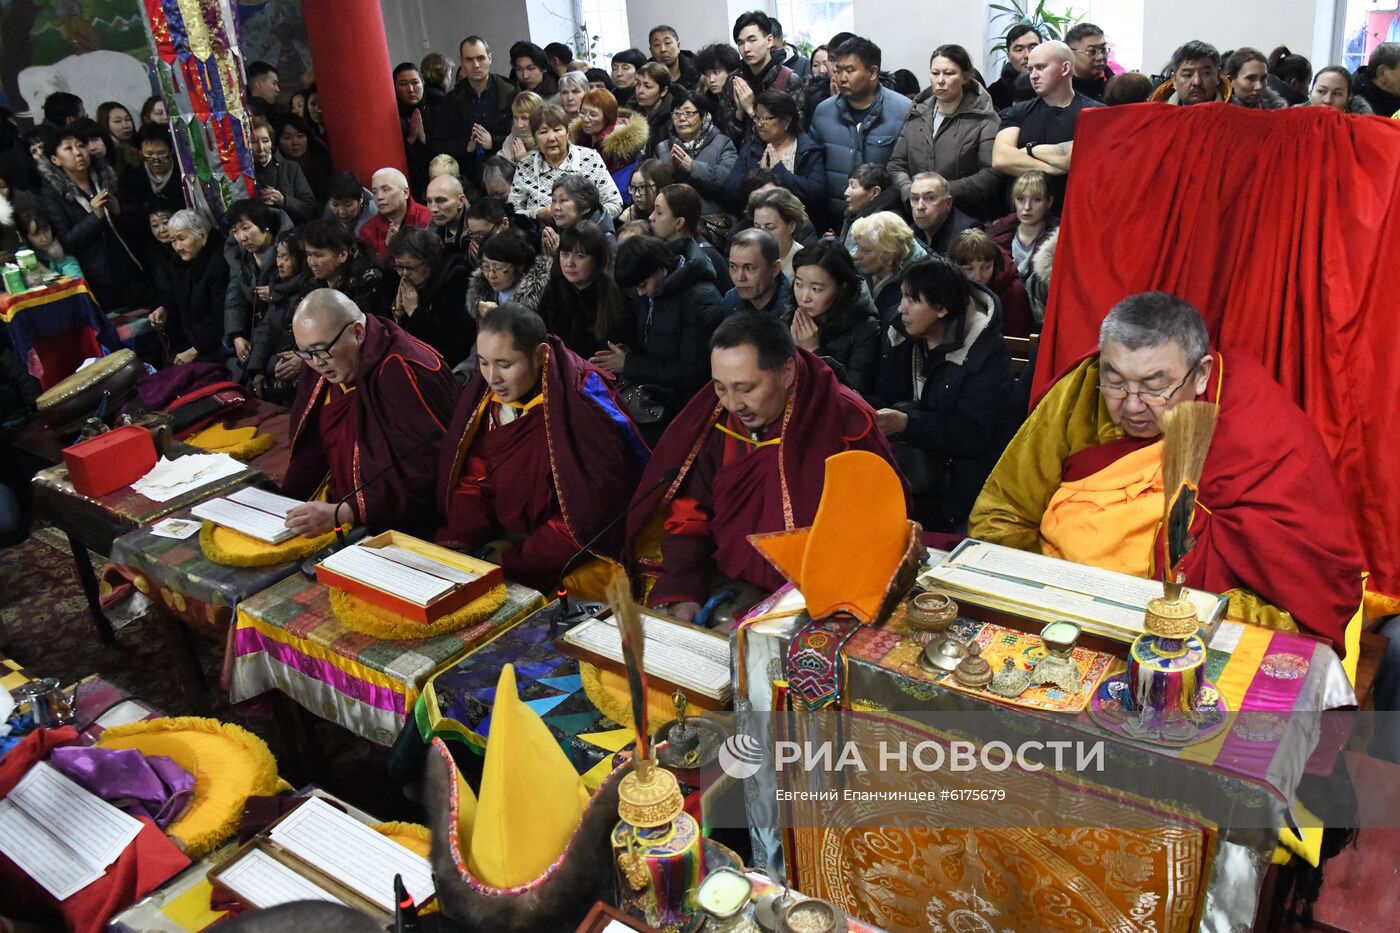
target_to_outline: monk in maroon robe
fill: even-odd
[[[309,502],[288,514],[287,527],[302,535],[322,534],[341,524],[363,525],[372,533],[393,529],[430,537],[439,523],[433,500],[438,452],[459,388],[441,355],[391,322],[364,315],[350,299],[334,289],[318,289],[305,298],[294,315],[292,327],[297,355],[305,362],[291,414],[292,453],[281,491],[291,498],[312,499],[324,488],[327,502]]]
[[[628,527],[629,552],[640,569],[659,574],[647,602],[690,622],[713,592],[728,581],[750,585],[765,594],[782,586],[786,579],[749,543],[749,536],[811,525],[821,498],[826,458],[854,448],[874,452],[894,465],[893,453],[869,406],[814,355],[796,347],[787,328],[776,317],[742,312],[724,320],[711,341],[712,384],[691,400],[665,432],[644,476]],[[659,565],[647,542],[659,520],[662,530]],[[656,483],[673,468],[680,472],[670,485],[658,488]]]
[[[501,565],[507,578],[550,592],[568,561],[587,545],[596,556],[616,558],[621,554],[622,529],[594,541],[630,498],[649,453],[633,423],[613,393],[610,376],[567,349],[556,337],[548,335],[542,318],[522,305],[507,303],[491,311],[479,324],[477,346],[480,365],[458,407],[441,454],[439,491],[447,523],[437,534],[438,543],[473,553],[494,541],[505,541],[488,557]]]

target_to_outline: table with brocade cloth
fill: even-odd
[[[85,358],[103,355],[103,347],[114,351],[122,346],[121,339],[111,322],[98,305],[84,280],[80,278],[67,278],[53,284],[17,295],[0,294],[0,324],[19,357],[44,389],[48,389],[76,371]]]
[[[957,806],[931,802],[905,827],[878,829],[859,826],[858,804],[825,802],[804,816],[802,803],[783,813],[782,856],[790,882],[809,895],[830,899],[857,916],[893,931],[936,929],[1140,929],[1248,929],[1254,918],[1264,878],[1304,774],[1330,766],[1322,711],[1353,704],[1356,699],[1339,660],[1329,647],[1310,638],[1225,621],[1210,640],[1204,669],[1231,715],[1221,730],[1183,748],[1134,742],[1072,705],[1065,713],[1026,709],[947,685],[943,671],[927,672],[916,663],[921,647],[907,637],[902,610],[881,629],[859,628],[839,648],[841,707],[881,717],[937,712],[927,737],[942,741],[941,732],[968,737],[969,722],[994,722],[1000,735],[1106,741],[1110,763],[1133,763],[1108,776],[1062,780],[1066,808],[1052,815],[1051,829],[1015,825],[961,828]],[[788,665],[789,647],[809,621],[799,601],[777,604],[782,591],[752,614],[736,634],[736,665],[749,709],[782,708],[794,684]],[[985,785],[1005,790],[1009,802],[1024,804],[1060,776],[1036,775],[1043,789],[1032,788],[1013,767]],[[749,791],[750,823],[775,826],[770,779],[768,793]],[[986,642],[986,623],[960,617],[950,631],[956,638]],[[1102,813],[1112,807],[1136,817],[1109,831]],[[755,855],[771,854],[775,839],[755,834]],[[1105,683],[1124,667],[1117,659],[1094,674]],[[1252,819],[1229,825],[1222,815],[1249,809]],[[1118,783],[1124,771],[1133,771],[1131,790]],[[998,637],[1015,638],[994,626]]]
[[[110,556],[115,539],[131,531],[149,525],[210,498],[244,485],[264,485],[266,476],[253,468],[216,480],[163,502],[154,501],[134,491],[128,485],[98,498],[85,496],[74,490],[66,465],[61,464],[36,473],[31,484],[35,509],[65,533],[69,541],[79,579],[100,637],[109,644],[115,643],[111,625],[100,607],[98,582],[87,553],[91,551],[105,557]],[[179,445],[167,454],[172,457],[198,451]]]
[[[635,742],[634,732],[603,715],[586,695],[578,661],[559,652],[550,636],[551,611],[543,611],[478,648],[452,666],[437,673],[424,686],[395,745],[391,765],[397,781],[405,783],[416,779],[433,738],[441,737],[452,746],[463,746],[481,756],[488,741],[496,687],[503,665],[514,665],[519,698],[540,716],[588,787],[595,789],[612,769],[612,755]]]
[[[243,601],[237,608],[232,639],[231,697],[236,703],[275,690],[314,714],[381,745],[392,745],[428,679],[486,642],[528,618],[546,603],[542,593],[510,583],[505,604],[491,617],[462,631],[425,639],[390,641],[355,632],[342,624],[332,613],[328,588],[298,573]]]
[[[199,635],[220,641],[227,640],[236,608],[241,601],[267,589],[300,570],[304,559],[317,560],[317,556],[260,567],[235,567],[212,562],[203,554],[198,533],[181,540],[156,534],[152,525],[143,526],[114,540],[110,560],[137,589],[156,604],[169,645],[170,657],[192,706],[200,707],[205,685],[192,636]],[[200,522],[192,513],[183,510],[167,517]]]

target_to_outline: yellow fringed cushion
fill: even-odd
[[[601,713],[620,725],[635,730],[633,719],[629,685],[625,674],[618,673],[581,661],[579,665],[581,680],[585,695]],[[647,699],[650,722],[655,725],[672,720],[675,716],[672,694],[653,685],[647,687]]]
[[[562,853],[579,826],[590,795],[557,741],[541,718],[518,698],[514,668],[508,663],[502,667],[493,705],[490,734],[472,832],[468,864],[473,874],[490,886],[505,888],[520,886],[538,878]]]
[[[374,825],[373,830],[422,857],[429,858],[431,847],[431,833],[428,827],[421,824],[406,822],[393,821]]]
[[[275,437],[271,434],[258,434],[255,426],[228,428],[221,424],[215,424],[190,436],[184,443],[215,453],[225,453],[239,460],[248,461],[256,458],[271,449],[275,442]]]
[[[385,640],[404,640],[433,637],[462,630],[489,618],[502,608],[507,598],[507,587],[503,584],[494,587],[484,595],[455,611],[427,624],[405,618],[339,589],[329,588],[329,597],[332,610],[336,618],[350,630]]]
[[[209,718],[177,717],[137,722],[105,730],[96,742],[100,747],[136,750],[147,756],[167,756],[194,777],[194,795],[185,812],[165,829],[193,860],[201,858],[230,838],[237,830],[248,797],[274,794],[279,784],[276,761],[265,742],[244,728]]]
[[[314,537],[296,536],[278,544],[271,544],[222,526],[204,521],[200,533],[200,545],[204,556],[213,563],[237,567],[263,567],[301,559],[330,546],[337,539],[334,531]]]

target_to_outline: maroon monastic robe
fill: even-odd
[[[447,522],[437,536],[438,543],[471,552],[501,537],[513,542],[498,555],[507,578],[550,592],[565,564],[618,514],[635,489],[638,476],[649,454],[634,425],[612,393],[610,376],[570,351],[553,336],[538,394],[528,403],[513,406],[519,413],[513,421],[502,423],[502,404],[495,400],[480,373],[473,376],[459,405],[441,455],[439,495]],[[621,531],[592,544],[592,552],[602,556],[619,557]]]
[[[896,465],[888,441],[875,425],[874,413],[857,393],[840,384],[830,369],[810,352],[798,350],[797,373],[784,414],[754,444],[741,424],[730,420],[708,385],[695,396],[663,435],[642,482],[639,502],[628,520],[629,549],[642,569],[656,572],[657,566],[635,550],[644,530],[660,515],[666,531],[661,544],[660,576],[649,598],[653,606],[689,601],[704,603],[711,589],[714,573],[772,592],[786,580],[749,542],[748,536],[807,526],[814,520],[822,492],[827,457],[848,450],[870,450]],[[681,471],[667,489],[654,487],[669,468]]]
[[[310,499],[325,485],[328,489],[328,501],[337,502],[348,497],[357,523],[374,533],[391,529],[430,536],[439,523],[433,500],[438,452],[459,389],[448,367],[434,349],[407,334],[395,323],[367,316],[359,372],[349,392],[329,383],[311,368],[304,366],[291,414],[292,451],[282,492],[297,499]]]

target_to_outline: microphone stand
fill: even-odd
[[[561,620],[567,623],[565,627],[570,627],[590,617],[592,613],[581,607],[575,607],[565,583],[566,576],[580,558],[590,553],[592,547],[632,513],[636,506],[647,499],[659,488],[674,481],[681,471],[677,468],[670,468],[640,496],[634,496],[629,506],[612,519],[591,539],[571,555],[560,570],[555,590],[559,605],[551,618],[549,636],[552,640],[557,636]]]

